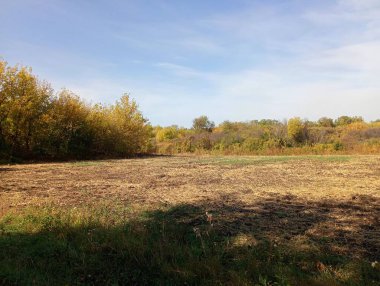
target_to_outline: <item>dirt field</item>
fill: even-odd
[[[325,246],[337,253],[368,259],[369,261],[380,260],[380,156],[345,156],[260,157],[158,157],[139,159],[36,164],[4,166],[0,167],[0,216],[19,211],[30,206],[42,206],[79,207],[85,205],[107,204],[128,206],[134,212],[167,208],[183,204],[198,209],[179,218],[194,227],[208,219],[205,215],[207,211],[214,228],[225,235],[239,237],[236,243],[255,243],[261,239],[268,238],[274,241],[291,241],[300,245],[306,240],[324,241]]]

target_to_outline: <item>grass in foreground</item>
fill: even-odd
[[[380,271],[367,261],[336,254],[325,248],[323,242],[311,241],[303,242],[301,247],[296,243],[281,243],[269,238],[257,240],[249,233],[226,233],[221,229],[211,225],[212,221],[208,220],[202,208],[192,205],[180,205],[176,207],[141,213],[136,216],[129,208],[113,206],[103,206],[58,210],[52,207],[30,209],[17,214],[8,214],[0,220],[0,284],[9,285],[76,285],[80,284],[97,285],[269,285],[378,285],[380,278]]]

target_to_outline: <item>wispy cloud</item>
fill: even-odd
[[[279,119],[296,115],[312,118],[326,115],[334,117],[344,113],[362,115],[369,120],[380,117],[376,108],[380,103],[380,56],[380,4],[379,0],[293,1],[228,1],[194,1],[190,4],[182,1],[150,0],[89,3],[71,3],[63,1],[29,1],[24,5],[18,0],[4,4],[0,13],[0,48],[3,57],[12,64],[19,62],[33,66],[36,73],[52,82],[56,89],[63,87],[71,89],[90,101],[111,103],[125,92],[130,92],[137,100],[145,114],[153,124],[176,124],[190,125],[193,117],[205,113],[218,122],[228,119],[235,120],[245,120],[270,117]],[[20,21],[14,22],[16,15]]]
[[[203,72],[199,70],[185,66],[167,62],[160,62],[153,65],[155,66],[169,71],[173,74],[180,77],[189,78],[197,78],[205,80],[211,80],[214,78],[212,74],[211,73]]]
[[[351,72],[359,72],[371,74],[376,73],[376,75],[380,75],[380,59],[379,55],[380,47],[380,41],[372,41],[370,42],[364,42],[357,44],[348,45],[337,48],[325,50],[315,57],[310,59],[308,63],[310,66],[315,67],[329,71],[336,70]]]

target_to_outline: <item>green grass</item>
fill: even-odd
[[[343,155],[304,155],[300,156],[248,156],[233,156],[213,157],[203,158],[196,161],[203,164],[231,165],[242,165],[240,166],[249,165],[259,165],[268,164],[285,163],[293,161],[308,161],[331,162],[347,162],[353,159],[353,156]]]
[[[73,162],[67,163],[73,166],[81,167],[94,166],[102,165],[104,163],[100,161],[75,161],[77,162]]]
[[[236,240],[240,234],[227,234],[208,223],[204,216],[204,210],[192,205],[181,205],[170,208],[134,214],[133,210],[122,206],[99,206],[61,210],[52,207],[26,210],[20,214],[7,215],[0,220],[0,285],[208,285],[379,285],[380,277],[379,271],[372,268],[368,261],[357,260],[330,252],[317,242],[310,241],[310,250],[299,250],[296,244],[285,244],[277,243],[268,238],[263,238],[256,244],[235,244]],[[321,262],[326,269],[320,270],[315,266]]]

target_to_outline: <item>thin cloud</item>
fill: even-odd
[[[180,77],[191,78],[197,78],[206,80],[210,80],[213,78],[212,74],[204,72],[185,66],[167,62],[161,62],[154,64],[154,66],[165,69],[170,71],[174,74]]]
[[[237,1],[232,4],[222,1],[215,5],[207,1],[184,2],[156,1],[144,2],[135,1],[106,3],[70,3],[62,1],[54,1],[54,8],[40,0],[37,7],[32,0],[22,6],[21,1],[4,4],[0,12],[1,56],[11,64],[20,63],[33,66],[34,70],[40,77],[51,81],[56,90],[65,86],[90,101],[112,103],[124,92],[130,92],[153,124],[169,125],[174,124],[189,126],[194,117],[204,113],[217,122],[225,120],[249,120],[255,118],[273,118],[280,119],[296,115],[303,117],[315,118],[327,115],[335,118],[343,113],[361,115],[370,120],[380,117],[375,107],[380,105],[380,64],[378,54],[380,47],[380,4],[378,0],[296,1]],[[14,17],[21,19],[15,24]]]

